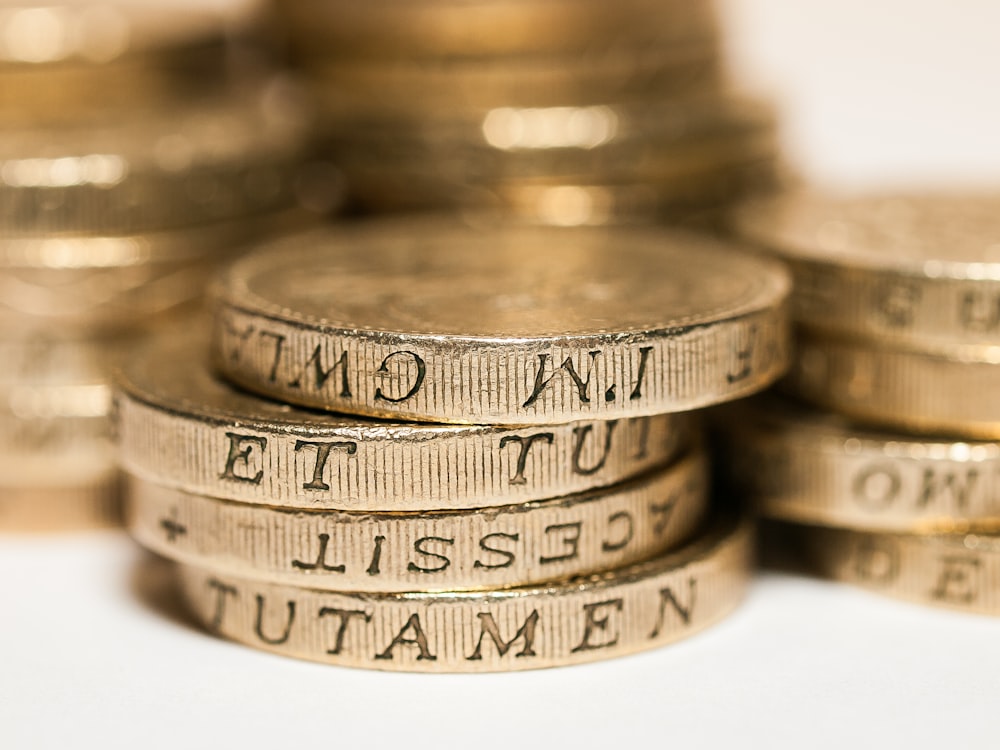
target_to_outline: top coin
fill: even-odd
[[[237,384],[284,401],[342,412],[437,422],[496,424],[559,423],[581,418],[613,418],[688,410],[732,399],[763,388],[781,374],[787,364],[789,335],[785,305],[791,282],[780,265],[741,254],[735,247],[693,235],[656,230],[606,230],[591,228],[476,228],[435,220],[395,220],[308,233],[268,244],[232,266],[218,284],[213,348],[216,367]]]
[[[917,346],[944,344],[1000,345],[1000,194],[830,197],[802,191],[748,204],[740,213],[739,224],[744,235],[790,262],[796,282],[792,313],[797,321],[824,332],[876,337]]]

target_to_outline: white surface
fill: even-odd
[[[206,636],[146,603],[156,583],[136,584],[139,556],[131,543],[117,535],[0,539],[0,748],[275,748],[448,748],[523,750],[549,742],[562,749],[647,747],[832,748],[878,745],[931,749],[995,745],[1000,674],[1000,621],[898,604],[843,587],[786,577],[764,576],[736,617],[700,637],[656,652],[595,666],[513,675],[458,677],[401,676],[322,667],[262,654]],[[1000,62],[1000,3],[992,0],[724,0],[731,13],[735,66],[744,80],[777,96],[792,160],[810,179],[833,184],[904,184],[937,180],[995,182],[1000,174],[1000,98],[994,93]]]
[[[747,602],[732,619],[686,642],[638,656],[590,666],[506,675],[458,676],[399,675],[326,667],[264,654],[201,633],[147,603],[161,586],[132,544],[122,536],[106,535],[25,539],[0,536],[0,748],[300,748],[536,748],[544,742],[561,749],[653,747],[828,748],[890,746],[934,749],[995,745],[997,688],[1000,683],[999,623],[992,619],[918,608],[834,585],[771,575],[760,578]]]

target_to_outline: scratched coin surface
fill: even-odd
[[[1000,444],[989,442],[963,442],[898,433],[882,432],[859,426],[837,415],[818,411],[774,396],[753,399],[721,408],[712,420],[722,438],[726,459],[721,462],[735,490],[745,492],[763,515],[775,519],[868,530],[924,532],[935,530],[948,531],[1000,521]]]
[[[690,444],[695,429],[689,414],[663,415],[607,421],[586,421],[532,428],[460,425],[421,425],[334,416],[262,399],[231,388],[208,370],[205,342],[183,338],[160,341],[137,352],[119,372],[116,402],[117,428],[122,464],[132,473],[155,483],[214,497],[273,506],[360,511],[414,511],[497,506],[560,496],[609,485],[667,463]]]
[[[740,213],[743,234],[789,262],[796,280],[792,316],[814,329],[834,333],[871,336],[915,346],[941,344],[997,344],[1000,339],[1000,194],[837,197],[808,193],[791,193],[774,199],[752,202]]]
[[[592,662],[659,647],[697,633],[732,613],[743,597],[752,571],[753,535],[750,525],[722,516],[704,534],[681,549],[635,565],[566,582],[482,592],[457,593],[341,594],[263,582],[181,566],[182,590],[196,618],[211,631],[244,644],[283,655],[342,666],[399,671],[444,672],[482,672],[524,670]]]
[[[392,220],[300,235],[267,245],[231,266],[217,285],[213,351],[216,367],[235,383],[280,400],[343,412],[429,421],[492,424],[550,424],[594,417],[609,419],[695,409],[758,391],[777,377],[787,365],[789,331],[785,312],[790,280],[779,265],[742,254],[735,247],[695,235],[656,230],[466,227],[435,220]]]
[[[1000,360],[994,347],[970,346],[939,346],[932,348],[889,347],[874,339],[848,339],[803,332],[797,343],[797,355],[782,386],[785,391],[808,402],[845,414],[861,422],[907,431],[987,440],[1000,438]]]
[[[794,553],[818,575],[853,584],[878,593],[916,603],[996,616],[1000,614],[1000,538],[990,531],[947,534],[901,534],[868,532],[808,526],[782,525],[780,530],[788,539]]]
[[[570,578],[637,562],[685,542],[700,526],[708,509],[705,454],[697,450],[675,465],[614,486],[557,499],[471,510],[363,513],[275,508],[207,498],[133,479],[127,489],[128,528],[140,543],[164,556],[202,568],[260,579],[338,591],[447,591],[487,589]]]

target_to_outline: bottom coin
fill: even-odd
[[[16,486],[0,485],[0,533],[38,533],[69,532],[120,527],[122,523],[120,481],[116,470],[84,482],[57,486],[20,485]]]
[[[779,528],[786,540],[792,540],[796,553],[812,571],[831,579],[850,583],[894,597],[926,605],[941,606],[980,614],[1000,615],[1000,534],[961,534],[917,535],[861,532],[808,526],[783,525]]]
[[[337,665],[399,671],[440,672],[481,672],[522,670],[575,664],[620,656],[670,643],[710,626],[732,611],[742,598],[752,571],[753,536],[751,524],[726,515],[715,522],[700,538],[680,550],[640,564],[605,573],[549,585],[470,593],[340,594],[259,582],[181,566],[182,589],[192,611],[209,629],[234,640],[274,653]]]

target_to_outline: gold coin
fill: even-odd
[[[789,262],[796,280],[793,317],[817,331],[883,339],[914,347],[963,344],[1000,345],[1000,256],[997,240],[1000,235],[1000,195],[954,195],[872,196],[845,198],[808,193],[794,193],[751,203],[740,213],[743,234]]]
[[[674,547],[688,539],[703,521],[707,509],[705,457],[699,450],[675,466],[621,484],[563,498],[480,509],[414,512],[356,513],[256,506],[195,495],[133,479],[127,490],[128,528],[141,544],[166,557],[200,568],[252,578],[338,591],[446,591],[496,588],[570,578],[633,563]]]
[[[404,59],[454,57],[523,56],[531,54],[591,54],[610,49],[632,49],[710,39],[716,36],[716,19],[712,3],[653,0],[626,0],[612,4],[599,0],[477,0],[473,3],[442,0],[402,3],[380,0],[363,4],[347,1],[317,3],[300,0],[285,0],[278,5],[301,54],[307,58],[364,57]]]
[[[979,523],[1000,522],[1000,445],[993,443],[968,443],[876,431],[860,427],[836,415],[816,411],[773,397],[725,407],[714,420],[723,439],[727,459],[720,465],[725,466],[735,487],[747,493],[762,514],[775,519],[876,531],[949,531]]]
[[[0,330],[20,336],[57,330],[63,335],[116,334],[146,326],[165,316],[177,315],[201,302],[210,277],[225,259],[234,257],[249,241],[277,235],[283,230],[308,228],[318,222],[315,214],[299,209],[188,229],[119,236],[76,236],[64,235],[0,238]]]
[[[922,535],[879,533],[790,525],[781,529],[791,540],[799,556],[818,574],[835,580],[848,582],[885,595],[918,603],[984,614],[1000,615],[1000,539],[989,533]]]
[[[804,333],[798,341],[797,354],[783,387],[788,392],[810,402],[872,424],[923,433],[939,433],[972,438],[990,439],[1000,437],[1000,361],[995,347],[954,346],[923,350],[887,347],[877,340],[845,340]]]
[[[730,613],[743,597],[751,573],[753,533],[749,526],[726,517],[685,548],[634,566],[561,583],[473,593],[338,594],[266,583],[181,567],[181,580],[185,595],[196,617],[210,630],[256,648],[328,664],[386,670],[436,672],[478,672],[520,670],[577,664],[620,656],[665,645],[705,629]]]
[[[612,419],[694,409],[759,391],[786,368],[788,334],[784,307],[790,286],[781,266],[740,254],[736,248],[698,236],[664,231],[520,228],[473,229],[445,222],[401,220],[302,235],[268,245],[232,266],[218,284],[213,350],[217,368],[236,383],[283,401],[350,413],[430,421],[487,424],[553,424],[588,418]]]
[[[668,50],[622,50],[599,55],[503,59],[476,58],[458,62],[440,59],[391,61],[345,60],[330,61],[307,70],[305,79],[324,121],[325,128],[339,134],[372,125],[407,130],[427,129],[433,134],[458,123],[476,125],[496,109],[523,108],[579,107],[614,102],[630,102],[649,106],[664,101],[699,96],[722,88],[721,64],[710,45],[698,45]],[[575,124],[578,132],[585,133],[589,124],[585,112],[577,114]]]
[[[42,119],[63,120],[108,114],[110,109],[121,111],[143,103],[162,104],[222,90],[229,51],[226,41],[234,26],[247,24],[251,18],[235,6],[214,11],[187,2],[186,6],[113,1],[96,4],[23,0],[0,7],[0,120],[36,123]]]
[[[182,339],[149,346],[128,362],[118,376],[117,426],[122,464],[131,472],[152,482],[203,495],[257,504],[331,510],[408,512],[496,506],[560,496],[606,486],[667,463],[689,445],[693,430],[689,415],[663,415],[615,421],[577,422],[534,429],[481,426],[440,426],[368,421],[298,409],[242,393],[217,380],[197,356],[204,350],[196,340]]]
[[[223,97],[209,105],[176,107],[166,119],[161,112],[145,112],[105,125],[28,126],[6,129],[0,145],[0,234],[17,236],[89,233],[123,234],[193,226],[292,207],[294,183],[303,148],[304,119],[278,83],[272,83],[260,95]]]

